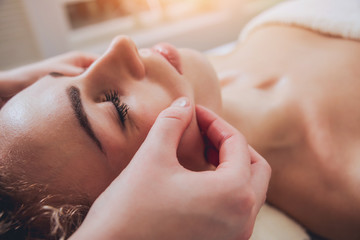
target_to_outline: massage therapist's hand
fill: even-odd
[[[60,73],[66,76],[75,76],[80,74],[87,68],[95,61],[97,57],[93,55],[79,52],[70,52],[65,54],[64,54],[51,58],[35,63],[4,72],[0,72],[0,108],[2,103],[3,104],[13,96],[25,88],[44,76],[52,72]]]
[[[197,107],[197,114],[199,125],[210,140],[218,148],[220,162],[215,171],[193,172],[185,169],[180,165],[176,156],[176,151],[180,140],[192,117],[192,109],[188,103],[184,106],[184,98],[177,102],[160,114],[144,142],[128,166],[99,197],[94,203],[82,225],[71,239],[130,239],[183,240],[190,239],[199,240],[204,239],[209,240],[248,239],[252,232],[256,215],[264,202],[271,171],[265,160],[249,147],[242,135],[232,127],[213,113],[201,107]]]

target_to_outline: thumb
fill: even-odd
[[[151,129],[150,130],[144,142],[136,154],[137,155],[139,154],[144,161],[149,160],[154,161],[163,161],[169,159],[177,159],[176,153],[181,137],[191,121],[193,112],[191,106],[189,99],[185,97],[181,97],[173,102],[170,107],[167,108],[160,113]]]

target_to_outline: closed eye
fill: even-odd
[[[110,91],[106,93],[105,94],[105,101],[108,102],[112,102],[117,111],[120,121],[123,127],[125,127],[125,123],[127,116],[129,108],[126,104],[121,102],[120,100],[120,96],[117,91]]]

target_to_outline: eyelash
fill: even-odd
[[[128,113],[129,107],[125,103],[121,103],[120,98],[120,97],[117,91],[110,91],[106,93],[105,94],[105,101],[108,102],[112,102],[116,109],[120,118],[122,124],[124,125]]]

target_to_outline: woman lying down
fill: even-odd
[[[97,197],[126,166],[143,141],[159,112],[180,96],[187,96],[192,103],[202,105],[219,114],[245,135],[249,144],[269,162],[272,168],[272,176],[268,192],[267,201],[290,216],[310,231],[330,239],[360,239],[360,209],[359,150],[360,128],[359,94],[360,84],[360,7],[357,1],[327,2],[325,6],[320,5],[320,1],[290,1],[280,5],[256,18],[246,27],[236,48],[230,54],[208,58],[190,49],[177,49],[167,44],[160,44],[151,49],[138,49],[130,39],[122,36],[115,38],[106,53],[79,76],[71,77],[58,73],[46,76],[11,98],[0,111],[2,176],[18,176],[18,180],[32,187],[33,183],[46,185],[46,191],[30,188],[38,193],[36,202],[51,194],[60,195],[53,207],[69,204],[82,208],[85,218],[86,210]],[[212,170],[216,164],[209,149],[203,141],[194,116],[178,149],[178,159],[185,168],[196,171]],[[34,216],[38,214],[32,206],[43,202],[23,206],[23,210]]]

